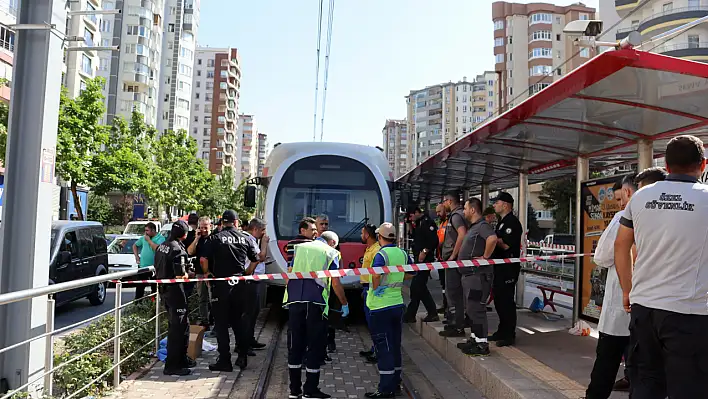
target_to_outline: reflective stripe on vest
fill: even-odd
[[[371,310],[375,310],[403,304],[403,300],[402,289],[405,276],[404,272],[396,272],[381,275],[379,287],[383,287],[384,291],[381,296],[376,296],[371,291],[367,297],[367,307]],[[384,259],[386,266],[395,266],[408,264],[408,258],[407,254],[399,248],[395,247],[384,247],[378,252]]]
[[[294,246],[295,253],[293,261],[292,273],[299,272],[305,274],[313,272],[328,270],[334,259],[340,256],[339,251],[320,241],[313,241],[300,244]],[[329,311],[329,295],[331,284],[331,278],[315,278],[314,281],[323,288],[322,294],[323,302],[321,304],[325,306],[323,314],[327,315]],[[283,303],[288,305],[288,291],[286,287]]]

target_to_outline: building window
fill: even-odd
[[[209,152],[207,151],[203,151],[202,154],[202,159],[208,160],[209,156]]]
[[[168,24],[168,32],[174,32],[175,30],[175,25],[173,24]]]
[[[552,67],[547,65],[539,65],[533,67],[529,69],[529,75],[532,76],[540,76],[552,74]]]
[[[561,35],[559,34],[556,35],[556,40],[559,41],[561,41]]]
[[[550,31],[536,31],[531,33],[530,41],[543,40],[548,40],[548,41],[552,40],[552,32]]]
[[[127,28],[127,35],[135,35],[143,37],[148,37],[149,32],[148,31],[146,27],[142,26],[132,25],[128,25]]]
[[[104,20],[101,21],[101,25],[100,28],[101,32],[110,32],[111,30],[111,26],[112,22],[113,21],[104,19]]]
[[[580,13],[582,14],[579,14],[579,20],[589,20],[589,15],[584,13]]]
[[[498,63],[503,63],[504,61],[504,54],[496,54],[495,57],[495,62]]]
[[[509,96],[513,96],[513,87],[509,87]]]
[[[699,35],[688,35],[688,47],[691,48],[698,48],[700,47],[699,42],[700,44]]]
[[[182,99],[178,99],[177,107],[181,109],[188,110],[190,109],[190,104],[188,100]]]
[[[185,64],[180,64],[180,73],[186,76],[192,77],[192,67],[189,66]]]
[[[513,44],[513,36],[508,36],[508,44],[511,44],[509,45]]]
[[[199,88],[201,87],[201,82],[199,81],[196,82],[196,87]]]
[[[494,92],[493,91],[489,91],[488,93],[488,97],[489,95],[490,97],[494,95]]]
[[[213,79],[214,77],[214,71],[207,71],[207,78],[209,79]]]
[[[14,51],[14,43],[15,33],[9,29],[8,29],[0,25],[0,46],[10,51]]]
[[[489,101],[488,103],[488,107],[493,108],[493,101]]]
[[[180,47],[180,56],[188,59],[191,60],[193,59],[193,51],[184,47]]]
[[[92,75],[93,71],[91,58],[85,54],[82,54],[82,60],[81,64],[82,70],[85,74]]]
[[[204,124],[208,124],[210,125],[212,121],[212,117],[210,116],[205,116],[204,119]]]
[[[199,121],[199,117],[198,116],[194,116],[194,122],[198,122]]]
[[[223,152],[221,151],[217,151],[216,154],[216,158],[219,159],[223,159]]]
[[[467,106],[463,106],[463,112],[467,112]]]
[[[590,57],[590,53],[588,48],[582,48],[579,53],[579,56],[583,58],[588,58]]]
[[[207,63],[207,67],[213,68],[215,65],[215,60],[213,59],[209,59]]]
[[[499,37],[494,39],[494,45],[495,47],[500,46],[504,46],[504,39],[503,37]]]
[[[85,81],[81,80],[80,83],[80,93],[86,90],[87,86]]]
[[[223,70],[221,70],[220,73],[220,77],[223,78],[227,78],[227,71]]]
[[[536,83],[529,88],[529,95],[533,95],[537,93],[550,85],[550,83]]]
[[[542,58],[552,58],[552,49],[550,48],[534,48],[529,53],[529,59]]]
[[[503,20],[498,20],[494,21],[494,30],[499,30],[504,29],[504,20],[502,19]]]
[[[111,39],[102,39],[101,46],[106,47],[107,47],[111,46]]]
[[[538,23],[542,23],[551,24],[553,21],[553,16],[549,13],[535,13],[530,16],[529,21],[529,25],[532,25]]]

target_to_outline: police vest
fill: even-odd
[[[367,307],[371,310],[375,310],[403,304],[402,288],[405,276],[404,272],[395,272],[381,275],[379,287],[385,287],[382,295],[378,296],[374,295],[373,291],[369,292],[366,299]],[[393,266],[404,265],[408,263],[408,256],[404,251],[397,247],[387,247],[381,248],[378,253],[384,258],[386,266]]]
[[[340,252],[321,241],[313,241],[295,245],[295,253],[292,270],[293,273],[298,272],[305,274],[315,272],[328,270],[334,259],[340,256]],[[329,295],[331,284],[331,278],[316,278],[314,279],[307,279],[293,280],[288,282],[283,302],[286,305],[295,302],[311,302],[325,306],[323,314],[327,315],[329,311]]]

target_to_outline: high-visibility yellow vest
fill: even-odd
[[[371,310],[375,310],[403,304],[402,288],[405,277],[405,273],[401,272],[382,274],[379,287],[385,287],[383,294],[380,296],[375,296],[372,289],[367,296],[367,307]],[[391,266],[404,265],[408,263],[408,256],[403,250],[397,247],[384,247],[377,253],[382,255],[386,263],[385,266]]]
[[[293,261],[292,272],[308,273],[328,270],[334,259],[340,256],[339,252],[322,241],[316,240],[314,241],[295,245],[295,255]],[[329,295],[331,284],[331,278],[316,278],[312,280],[322,288],[322,302],[314,302],[325,306],[323,314],[327,315],[329,310]],[[301,300],[305,298],[296,298],[289,302],[287,285],[283,301],[284,304],[301,301],[311,302],[311,300]]]

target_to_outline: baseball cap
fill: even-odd
[[[514,203],[514,199],[510,193],[506,192],[500,192],[496,197],[492,199],[493,202],[500,201],[506,202],[507,203],[512,204]]]
[[[169,234],[173,237],[183,237],[189,230],[189,228],[187,224],[182,220],[178,220],[172,224],[171,230],[171,234]]]
[[[227,210],[223,213],[222,217],[222,221],[225,223],[232,223],[239,219],[239,217],[235,210]]]
[[[396,233],[395,235],[395,230],[393,224],[387,222],[382,224],[381,224],[377,230],[376,228],[376,233],[381,236],[387,239],[395,239]]]

